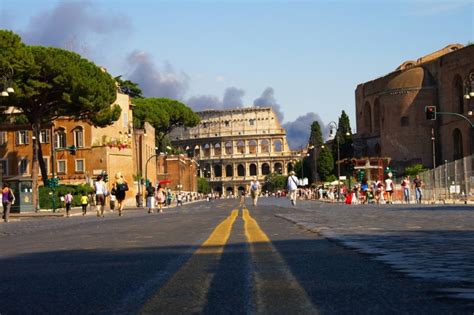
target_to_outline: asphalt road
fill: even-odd
[[[305,210],[289,206],[288,200],[262,200],[255,209],[248,200],[242,205],[235,199],[210,202],[201,202],[167,210],[162,214],[148,214],[144,211],[127,211],[123,217],[108,215],[103,219],[91,215],[86,217],[27,219],[0,225],[0,314],[287,314],[473,314],[474,308],[470,302],[440,298],[434,291],[441,285],[433,280],[407,277],[369,255],[362,254],[300,227],[282,217]]]

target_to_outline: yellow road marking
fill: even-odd
[[[244,208],[243,213],[244,226],[246,238],[250,245],[252,260],[254,268],[256,295],[256,314],[316,314],[317,312],[305,290],[301,286],[291,273],[281,255],[276,251],[267,235],[263,232],[255,219],[251,217],[248,209]]]
[[[223,252],[226,243],[230,235],[234,223],[238,215],[238,210],[234,209],[229,216],[216,227],[209,237],[193,254],[186,264],[153,296],[149,299],[140,312],[142,314],[171,314],[202,313],[206,302],[206,296]]]

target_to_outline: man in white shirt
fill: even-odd
[[[289,174],[289,176],[287,182],[287,187],[292,205],[295,206],[296,202],[297,192],[298,179],[295,175],[295,172],[293,171],[292,170]]]
[[[257,204],[260,187],[260,183],[258,182],[257,177],[253,177],[255,178],[251,181],[250,185],[251,199],[252,197],[253,206],[256,206]]]

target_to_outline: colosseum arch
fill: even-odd
[[[252,176],[256,176],[257,174],[257,165],[253,163],[252,164],[251,163],[249,167],[250,175]]]
[[[282,141],[279,139],[273,141],[273,151],[276,152],[282,152]]]
[[[262,169],[261,171],[262,175],[266,175],[270,174],[270,167],[268,163],[263,163],[261,167]]]
[[[237,169],[237,175],[242,177],[245,176],[246,176],[245,173],[245,166],[242,164],[238,164]]]
[[[237,153],[241,154],[245,154],[245,142],[243,140],[239,140],[237,143]]]
[[[216,156],[220,156],[222,154],[221,145],[218,143],[217,142],[214,146],[214,155]]]
[[[260,144],[261,150],[260,148],[261,153],[269,153],[269,141],[267,140],[262,140],[260,143]]]
[[[216,165],[214,165],[214,176],[217,177],[222,177],[222,165],[218,164]]]
[[[225,143],[225,152],[227,155],[231,155],[233,152],[233,148],[232,143],[233,142],[229,141]]]
[[[252,154],[256,154],[257,152],[257,141],[255,140],[250,140],[249,143],[249,153]]]
[[[211,154],[211,148],[210,144],[205,144],[203,147],[203,151],[204,157],[209,158]]]
[[[233,177],[233,169],[232,165],[227,165],[225,169],[226,171],[226,177]]]
[[[275,163],[274,164],[273,169],[274,173],[281,174],[282,174],[283,170],[282,164],[279,162]]]

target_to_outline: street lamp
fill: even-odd
[[[153,158],[159,156],[159,151],[158,147],[155,147],[155,154],[149,157],[146,162],[145,165],[145,185],[146,185],[148,181],[147,178],[147,170],[148,162]]]
[[[309,157],[311,155],[307,153],[306,154],[302,154],[303,156],[301,165],[302,167],[302,186],[305,186],[304,173],[304,159],[305,157]]]
[[[13,76],[13,68],[10,66],[9,65],[6,69],[2,69],[2,72],[1,76],[3,85],[1,95],[3,97],[7,97],[15,92],[13,88],[8,83],[11,79]]]
[[[474,97],[474,72],[470,72],[464,82],[464,97],[465,99],[469,99],[472,97]]]

